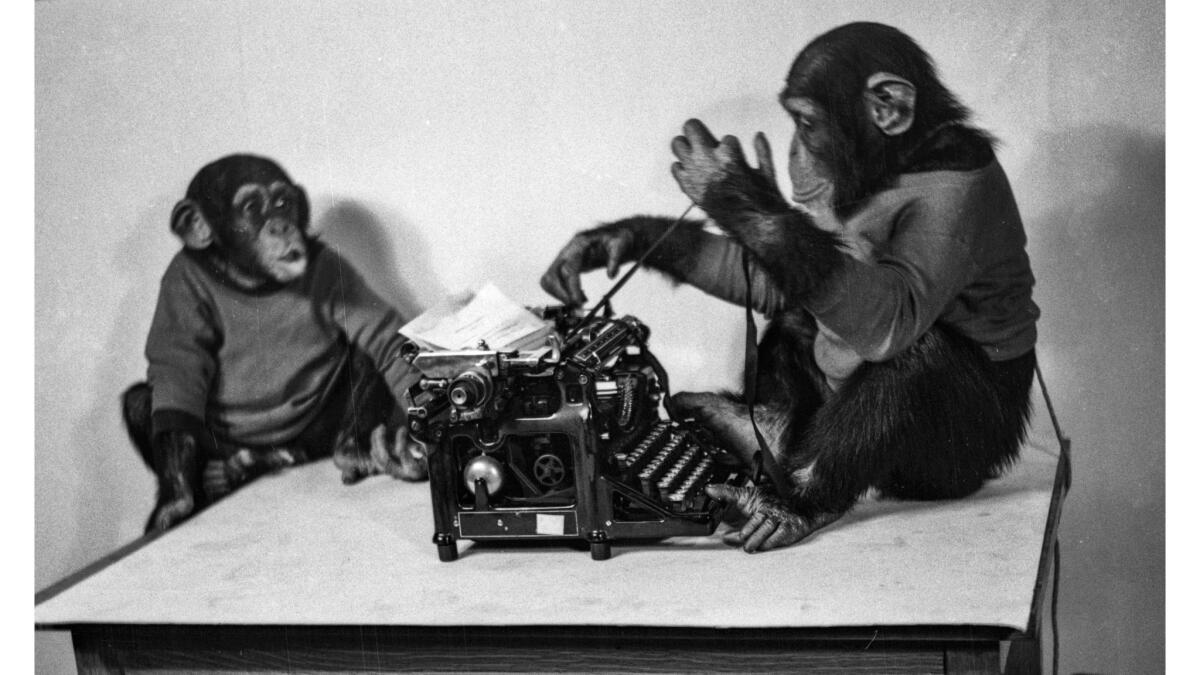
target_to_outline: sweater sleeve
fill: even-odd
[[[417,375],[401,355],[402,346],[408,341],[398,332],[405,322],[399,313],[372,290],[350,263],[331,250],[327,250],[324,255],[329,256],[329,263],[335,266],[330,272],[334,281],[333,296],[330,305],[334,321],[340,326],[350,341],[358,347],[373,361],[394,394],[398,395],[410,386]]]
[[[863,358],[873,361],[885,360],[911,345],[930,328],[952,300],[969,282],[976,270],[971,256],[974,215],[959,192],[938,198],[914,201],[895,214],[892,235],[874,261],[863,261],[846,256],[845,263],[808,307],[815,317],[845,341]]]
[[[152,424],[155,435],[166,431],[181,430],[197,432],[202,430],[210,384],[215,373],[219,331],[213,314],[194,278],[188,277],[182,257],[177,257],[169,267],[161,282],[157,304],[145,348],[148,365],[147,378],[152,394]]]
[[[692,253],[694,262],[689,271],[685,281],[708,294],[741,306],[745,305],[748,288],[743,263],[744,248],[730,237],[704,232],[697,232],[697,245]],[[784,295],[765,273],[753,256],[750,261],[750,292],[752,307],[769,318],[787,307]]]

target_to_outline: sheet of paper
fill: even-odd
[[[453,350],[479,348],[482,340],[489,350],[504,351],[528,346],[551,332],[552,326],[503,294],[494,284],[489,282],[474,293],[468,292],[451,295],[414,319],[399,330],[401,334],[428,349]]]

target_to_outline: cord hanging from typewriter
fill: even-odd
[[[752,284],[749,252],[743,248],[742,264],[746,283],[746,296],[745,307],[746,313],[745,374],[744,395],[752,428],[759,447],[756,457],[756,469],[754,473],[754,483],[761,484],[761,471],[765,471],[779,496],[786,497],[788,493],[788,483],[782,470],[766,443],[756,422],[754,411],[756,399],[757,371],[757,330],[752,309]]]

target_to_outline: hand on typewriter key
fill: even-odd
[[[543,289],[562,302],[574,305],[583,305],[587,299],[581,288],[580,273],[605,266],[609,278],[615,278],[621,265],[630,255],[635,236],[629,228],[608,226],[580,232],[574,236],[560,252],[539,281]]]
[[[725,539],[728,544],[741,545],[744,551],[751,553],[785,547],[795,544],[812,532],[836,519],[837,515],[818,516],[808,521],[791,511],[783,500],[773,493],[754,486],[741,487],[722,484],[713,484],[706,487],[707,494],[711,497],[730,504],[747,519],[739,532],[733,533]]]

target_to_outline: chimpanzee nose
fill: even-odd
[[[292,234],[297,227],[290,219],[276,216],[268,219],[266,225],[267,233],[278,236],[284,236]]]

